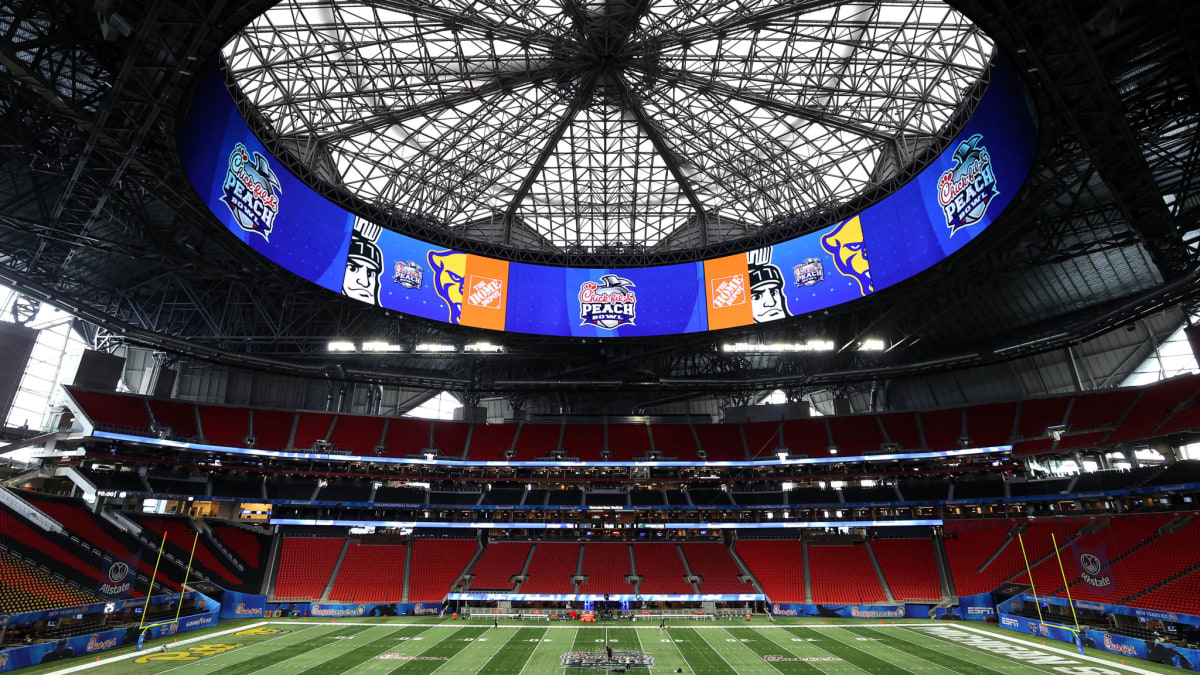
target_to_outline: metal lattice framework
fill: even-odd
[[[274,147],[300,156],[318,178],[390,215],[432,222],[456,236],[509,246],[570,251],[675,249],[739,238],[799,217],[820,217],[875,188],[938,144],[990,64],[994,44],[979,28],[941,0],[777,0],[672,2],[555,0],[466,2],[285,0],[254,20],[223,47],[225,62],[247,115],[265,121]]]

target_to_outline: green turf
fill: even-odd
[[[98,675],[152,675],[169,671],[173,675],[280,673],[308,675],[414,673],[540,673],[581,674],[598,671],[562,667],[562,656],[570,651],[599,652],[609,643],[615,650],[646,652],[655,663],[646,673],[759,674],[908,674],[1033,675],[1064,672],[1122,673],[1118,657],[1091,649],[1087,653],[1103,662],[1081,661],[1065,643],[1049,642],[1048,646],[1066,650],[1063,654],[1052,653],[1027,636],[974,623],[910,621],[880,623],[812,620],[733,622],[678,622],[663,630],[653,623],[614,622],[596,625],[509,622],[493,628],[490,621],[419,620],[399,617],[356,620],[241,622],[202,632],[156,641],[168,647],[164,654],[156,646],[113,663],[95,664],[93,655],[21,672],[44,673],[75,666],[93,666],[82,672]],[[982,644],[963,641],[963,636],[985,639],[1038,658],[1021,660],[1008,653],[995,653]],[[1181,672],[1158,664],[1126,659],[1141,672],[1162,673]],[[995,642],[994,635],[1014,639],[1018,642]],[[102,653],[102,660],[119,652]]]

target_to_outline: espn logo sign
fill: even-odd
[[[746,300],[745,285],[745,274],[738,274],[711,280],[711,303],[713,308],[722,308],[745,304]]]
[[[482,276],[470,275],[465,302],[470,305],[478,307],[494,309],[502,309],[503,285],[501,280]]]

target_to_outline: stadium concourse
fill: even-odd
[[[0,673],[362,673],[1133,673],[1200,672],[1200,295],[1200,2],[1098,0],[385,0],[9,0],[0,16]]]

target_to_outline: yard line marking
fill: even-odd
[[[739,670],[734,665],[724,658],[716,648],[701,634],[697,633],[710,649],[732,670],[736,673]],[[724,632],[728,634],[728,630]]]
[[[834,640],[842,644],[851,649],[870,656],[875,656],[867,651],[847,642],[836,637],[836,635],[832,635],[833,631],[830,632],[830,637]],[[914,675],[916,675],[915,672],[904,667],[904,666],[897,663],[892,664]],[[876,656],[877,659],[881,657]]]
[[[97,667],[124,660],[136,658],[143,654],[137,651],[112,657],[52,672],[47,675],[64,675]],[[247,630],[265,625],[270,622],[264,621],[240,626],[223,631],[208,633],[204,635],[180,641],[173,644],[184,645],[243,630]]]
[[[807,642],[803,644],[810,644],[829,655],[832,656],[842,662],[849,664],[857,670],[867,673],[868,671],[849,660],[844,658],[838,654],[837,654],[814,642],[810,643]],[[808,626],[797,626],[799,627],[808,628]],[[785,632],[789,632],[785,628]],[[793,633],[793,635],[801,636]]]
[[[886,643],[872,642],[873,644],[877,644],[889,650],[894,651],[906,657],[911,657],[929,664],[938,671],[944,671],[954,673],[954,670],[928,660],[912,653],[890,645]],[[846,632],[853,636],[858,635],[848,630]],[[836,638],[833,638],[840,642],[845,642]]]
[[[1154,672],[1128,665],[1106,660],[1091,656],[1078,654],[1078,652],[1046,645],[1041,645],[1027,640],[1010,637],[998,632],[987,631],[967,626],[958,625],[954,628],[1017,644],[1027,648],[1051,652],[1073,658],[1101,664],[1107,667],[1147,675],[1156,675]],[[976,651],[986,652],[987,651],[971,646]]]
[[[294,635],[308,629],[301,629],[301,630],[280,634],[249,646],[252,647],[256,647],[271,641],[290,635]],[[193,661],[169,668],[163,671],[159,671],[159,675],[168,672],[182,668],[198,665],[201,661]],[[135,652],[135,654],[143,654],[146,652]],[[240,630],[248,630],[244,628]],[[233,652],[225,652],[229,653]],[[213,655],[217,656],[221,655]]]
[[[645,653],[649,652],[644,648],[640,639],[640,629],[636,628],[632,628],[633,631],[638,643],[638,651]],[[647,668],[648,672],[653,673],[654,669],[652,665]]]
[[[395,643],[394,646],[398,646],[402,642],[407,642],[397,638],[396,633],[404,632],[402,627],[400,630],[394,630],[388,635],[378,639],[368,644],[373,644],[390,638]],[[358,664],[344,671],[343,675],[374,661],[378,655],[371,657],[364,660]],[[429,624],[427,627],[411,636],[398,636],[401,637],[415,637],[441,624]]]
[[[778,627],[770,627],[767,629],[756,629],[756,634],[762,635],[765,640],[777,645],[783,651],[797,656],[798,654],[794,651],[795,647],[787,645],[775,639],[769,631],[778,630]],[[819,662],[804,662],[825,674],[829,672],[820,666]]]
[[[542,643],[541,640],[546,632],[543,628],[542,633],[537,637],[538,641],[537,646],[530,650],[525,661],[517,672],[518,673],[523,672],[525,668],[531,659],[533,654]],[[485,662],[485,666],[481,666],[480,670],[487,665]],[[515,638],[516,633],[514,633]],[[477,673],[480,671],[476,671]],[[511,637],[510,640],[511,642]]]
[[[668,628],[667,635],[671,642],[676,648],[682,659],[688,667],[694,673],[699,673],[690,663],[684,655],[677,642],[671,636],[669,629]]]

